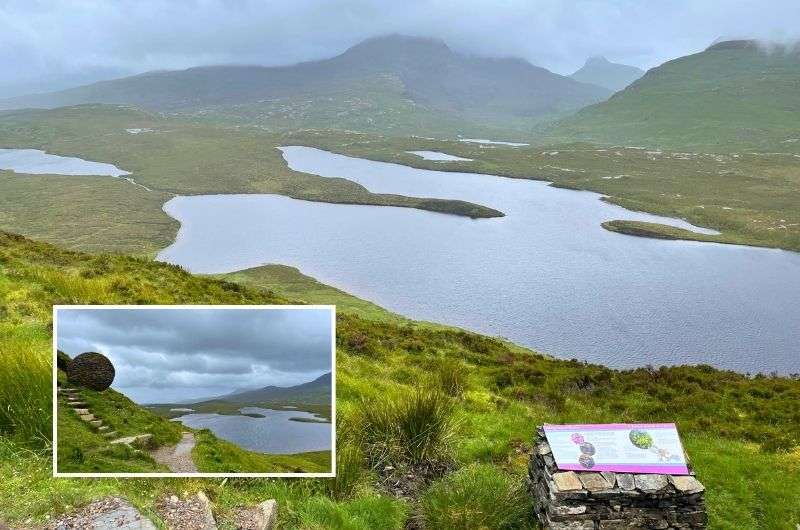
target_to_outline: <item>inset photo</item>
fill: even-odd
[[[335,476],[335,306],[54,306],[54,334],[53,467],[55,476]]]

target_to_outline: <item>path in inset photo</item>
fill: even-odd
[[[198,470],[192,458],[192,451],[196,443],[194,434],[190,432],[184,432],[181,440],[175,446],[169,447],[161,447],[151,452],[151,456],[160,464],[166,465],[171,472],[180,473],[196,473]]]

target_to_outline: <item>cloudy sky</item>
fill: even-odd
[[[329,310],[311,309],[292,310],[200,309],[129,309],[75,310],[71,309],[58,312],[57,347],[73,357],[88,350],[106,354],[115,366],[116,376],[112,387],[139,403],[175,402],[224,394],[236,389],[264,387],[269,385],[288,386],[307,382],[331,370],[331,320]]]
[[[678,56],[700,51],[719,36],[790,40],[800,37],[800,4],[799,0],[450,0],[41,0],[0,0],[0,96],[40,91],[155,69],[171,69],[210,64],[235,63],[278,65],[331,56],[368,37],[390,33],[398,33],[442,38],[456,50],[492,56],[519,56],[560,73],[572,73],[590,55],[606,55],[609,59],[648,68]]]

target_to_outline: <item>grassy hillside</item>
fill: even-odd
[[[204,429],[197,432],[197,444],[192,452],[193,459],[201,472],[218,473],[273,473],[306,472],[331,473],[331,451],[322,451],[283,455],[263,454],[245,450],[235,444],[216,437],[210,430]]]
[[[403,528],[409,514],[428,522],[455,520],[469,508],[486,521],[509,517],[508,528],[531,528],[526,511],[518,509],[518,502],[527,502],[520,492],[534,426],[543,422],[676,421],[698,477],[707,485],[712,528],[778,529],[800,517],[800,417],[796,404],[800,398],[800,380],[765,376],[752,378],[707,367],[647,368],[619,371],[577,362],[552,359],[492,338],[427,324],[371,320],[355,308],[340,312],[337,324],[339,476],[336,480],[296,481],[107,480],[85,481],[51,479],[47,456],[50,396],[51,304],[60,303],[284,303],[283,297],[257,288],[187,274],[176,267],[123,256],[88,256],[0,233],[0,349],[11,354],[0,356],[0,466],[5,494],[0,499],[0,517],[12,522],[42,522],[44,517],[105,494],[123,494],[147,512],[164,492],[206,490],[222,516],[242,503],[273,497],[279,501],[282,528]],[[391,495],[399,483],[410,501]]]
[[[606,98],[610,93],[607,89],[581,83],[518,59],[493,59],[462,55],[451,50],[441,41],[396,35],[366,40],[334,58],[282,67],[236,66],[199,67],[181,71],[158,71],[47,94],[0,101],[0,108],[53,107],[90,103],[125,104],[183,115],[259,125],[274,130],[290,130],[306,127],[334,127],[396,134],[477,134],[519,127],[529,130],[539,119],[573,110]]]
[[[181,439],[181,433],[192,429],[170,420],[145,407],[138,405],[122,394],[112,389],[99,392],[84,388],[77,388],[79,395],[96,418],[100,418],[109,430],[117,433],[113,438],[150,434],[151,438],[142,447],[133,447],[123,444],[109,444],[110,439],[78,417],[74,410],[59,400],[57,417],[58,435],[58,471],[64,473],[170,472],[168,468],[157,463],[149,454],[149,450],[174,445]],[[281,455],[258,453],[244,449],[235,444],[219,438],[204,428],[196,432],[196,445],[191,454],[199,472],[249,472],[253,473],[306,472],[331,472],[331,451],[323,451]],[[68,386],[65,375],[59,369],[59,381]]]
[[[752,150],[800,153],[800,48],[794,47],[778,47],[768,50],[751,41],[730,41],[713,45],[703,52],[673,60],[651,70],[643,77],[605,102],[591,106],[564,120],[550,132],[553,139],[577,139],[595,142],[693,151],[736,152]]]
[[[120,437],[148,434],[153,435],[147,446],[136,449],[123,444],[109,444],[109,439],[77,416],[76,412],[59,400],[57,416],[58,438],[58,472],[170,472],[167,468],[156,463],[146,449],[172,445],[178,442],[184,429],[178,424],[157,416],[138,406],[125,396],[111,389],[100,392],[80,387],[79,394],[93,414]],[[59,369],[59,380],[65,382],[65,375]]]

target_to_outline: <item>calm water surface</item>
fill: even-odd
[[[0,149],[0,169],[11,170],[18,173],[29,174],[87,175],[96,175],[118,177],[131,174],[128,172],[120,169],[112,164],[89,161],[78,158],[53,155],[40,150],[30,149]]]
[[[189,427],[198,429],[207,428],[220,438],[233,442],[246,449],[257,452],[275,454],[287,454],[331,449],[331,423],[315,423],[291,421],[290,418],[319,418],[310,412],[266,409],[258,407],[244,407],[240,412],[263,414],[265,418],[256,418],[240,415],[223,415],[212,413],[197,413],[184,415],[174,419]]]
[[[541,182],[472,174],[431,171],[343,156],[305,147],[285,147],[282,151],[291,168],[328,177],[346,177],[375,192],[463,199],[502,210],[507,217],[477,220],[404,208],[314,203],[273,195],[229,195],[178,197],[165,204],[165,211],[182,223],[176,242],[161,253],[158,258],[203,273],[229,272],[268,263],[289,264],[316,278],[412,318],[441,322],[504,337],[547,353],[620,367],[701,362],[745,372],[800,372],[800,254],[772,249],[631,237],[606,231],[599,224],[612,218],[662,222],[693,230],[687,222],[629,211],[600,201],[598,194],[553,188]]]

